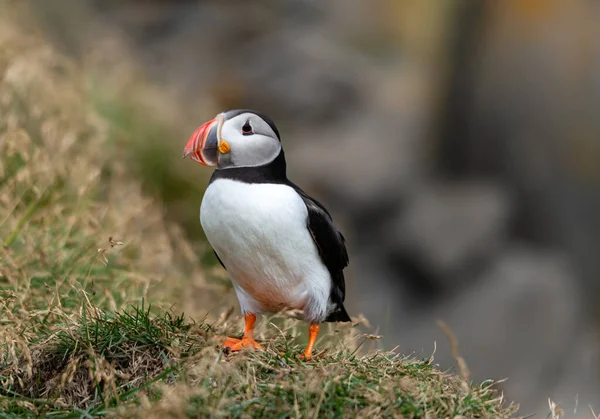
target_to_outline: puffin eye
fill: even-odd
[[[253,129],[248,120],[242,127],[242,134],[245,135],[249,135],[253,134]]]

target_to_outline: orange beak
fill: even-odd
[[[218,162],[218,150],[219,144],[218,133],[220,126],[221,119],[220,115],[215,118],[201,125],[192,135],[189,139],[184,149],[184,158],[189,156],[198,163],[208,166],[216,166]]]

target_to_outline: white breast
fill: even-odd
[[[302,199],[293,188],[284,185],[270,184],[249,184],[226,179],[217,179],[208,187],[201,205],[201,224],[210,243],[225,265],[234,285],[243,312],[277,311],[286,308],[303,308],[308,321],[321,320],[326,314],[331,285],[330,274],[321,261],[318,251],[307,226],[308,211]]]

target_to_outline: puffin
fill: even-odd
[[[203,165],[215,168],[203,197],[200,209],[200,221],[207,239],[232,282],[245,322],[243,339],[226,338],[222,347],[233,352],[246,348],[262,350],[261,346],[253,337],[256,315],[263,313],[273,313],[288,309],[301,309],[309,327],[309,339],[305,351],[300,356],[307,360],[311,358],[321,322],[347,322],[351,320],[344,306],[345,294],[344,268],[350,263],[344,237],[336,227],[328,210],[287,178],[285,156],[279,132],[271,118],[260,112],[244,109],[224,111],[199,127],[189,139],[184,149],[184,155]]]

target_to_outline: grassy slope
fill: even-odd
[[[91,415],[164,417],[168,411],[175,417],[216,415],[235,416],[361,416],[450,417],[510,417],[515,409],[504,406],[489,384],[473,385],[459,377],[439,372],[429,360],[407,359],[391,353],[358,354],[357,348],[370,337],[356,335],[353,328],[342,325],[320,340],[316,360],[309,362],[298,361],[301,322],[276,318],[262,324],[259,333],[266,345],[266,351],[229,356],[216,349],[220,335],[238,331],[239,323],[225,315],[196,322],[173,313],[190,308],[198,320],[203,307],[222,298],[220,287],[208,284],[189,245],[179,229],[164,222],[161,207],[141,194],[141,188],[115,150],[113,127],[93,111],[86,99],[85,81],[75,66],[44,44],[31,28],[23,32],[20,17],[0,4],[0,237],[3,243],[0,255],[0,417],[49,416],[87,417]],[[119,138],[134,135],[123,125]],[[145,308],[151,301],[155,309]]]

